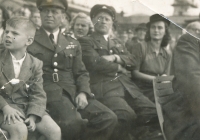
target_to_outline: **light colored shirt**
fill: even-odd
[[[58,30],[53,33],[52,33],[54,36],[54,41],[57,45],[58,36],[59,32],[59,28]],[[50,35],[51,33],[44,29],[48,36]]]
[[[15,78],[18,78],[21,70],[21,68],[26,56],[26,52],[23,58],[19,60],[16,59],[15,56],[11,55],[13,54],[11,53],[10,52],[12,60],[14,69]]]
[[[0,28],[0,45],[2,43],[3,33],[4,32],[3,28]]]
[[[108,39],[109,35],[104,35],[105,40],[108,41]]]
[[[65,30],[67,29],[63,28],[61,29],[61,33],[65,32]]]

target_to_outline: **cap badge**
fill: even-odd
[[[107,9],[107,7],[105,6],[103,6],[102,9]]]
[[[49,1],[49,3],[53,1],[51,0],[47,0],[48,3]]]

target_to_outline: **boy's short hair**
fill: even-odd
[[[19,16],[15,16],[17,17],[13,17],[8,20],[7,19],[6,25],[8,25],[14,28],[20,28],[18,27],[22,28],[21,27],[25,28],[27,32],[26,33],[28,36],[33,37],[35,36],[36,29],[33,22],[29,19],[30,18]]]

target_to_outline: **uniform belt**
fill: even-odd
[[[43,79],[45,80],[49,80],[55,82],[59,82],[60,78],[59,79],[59,74],[54,72],[55,73],[49,74],[43,74]]]
[[[52,74],[53,80],[53,82],[58,82],[59,80],[58,73],[54,73]]]
[[[66,74],[62,73],[61,74],[59,73],[53,72],[55,73],[43,74],[43,78],[44,80],[48,80],[52,81],[56,83],[60,81],[66,81],[66,79],[73,78],[69,76],[69,73],[64,73]]]

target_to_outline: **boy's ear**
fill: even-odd
[[[29,37],[26,43],[27,46],[31,45],[33,43],[34,39],[33,37]]]

